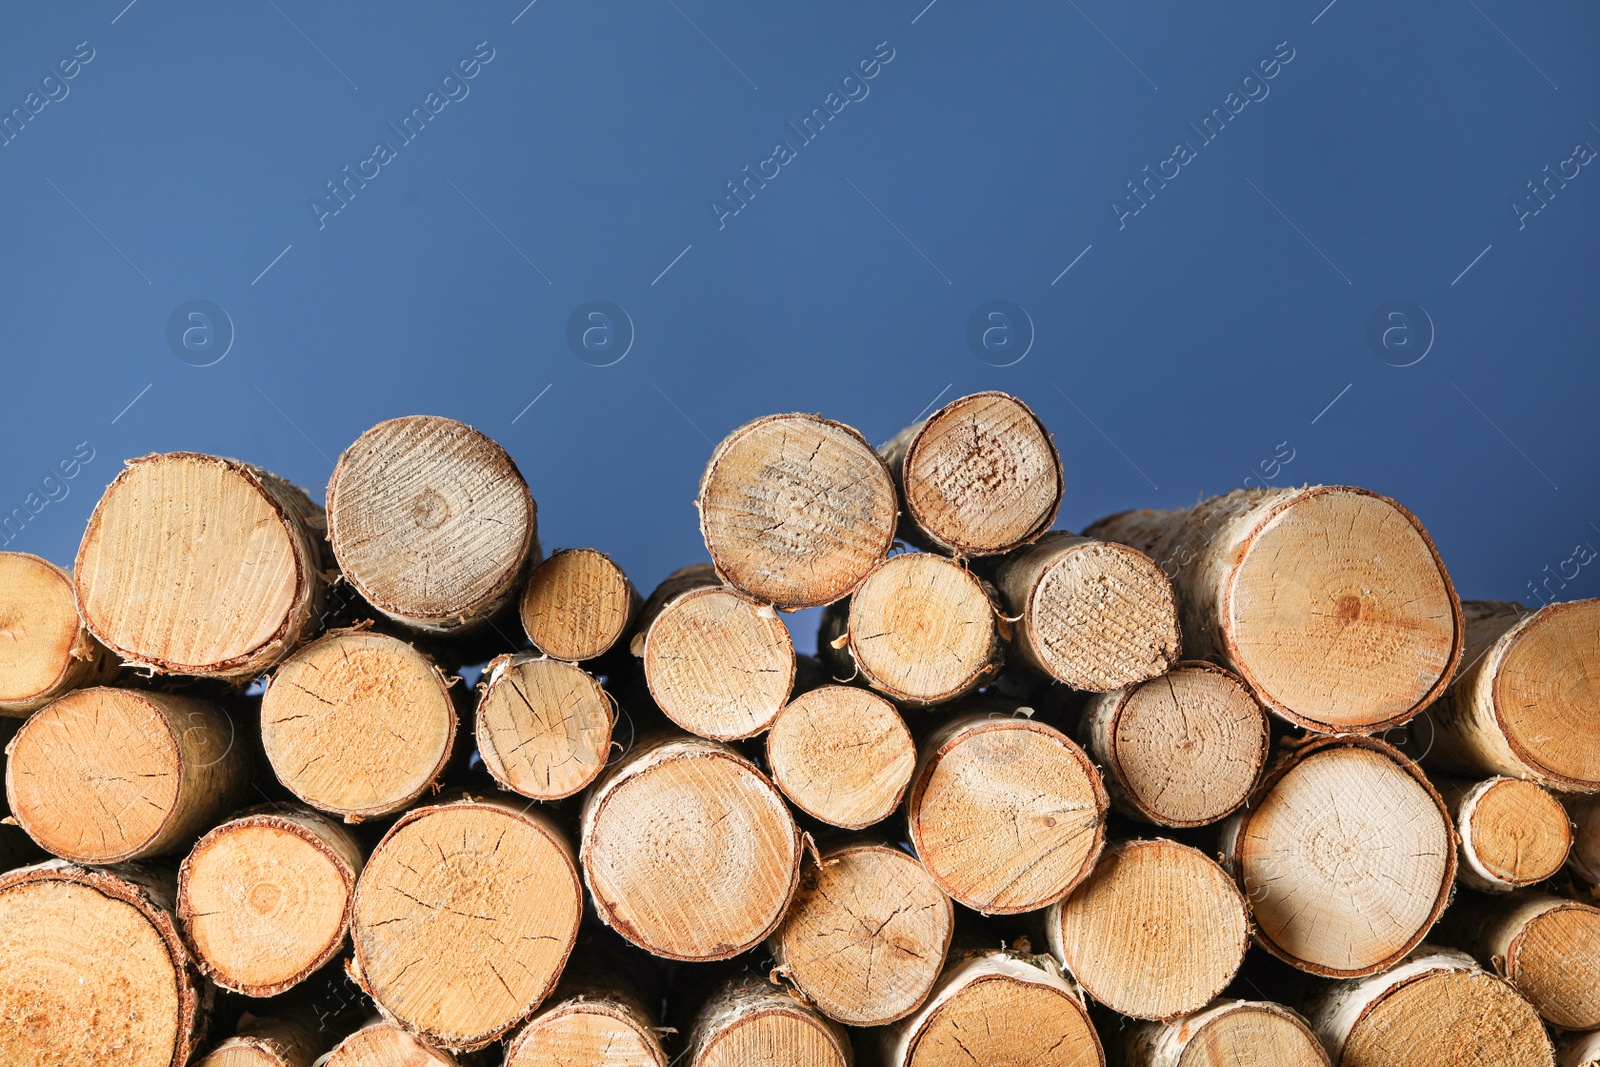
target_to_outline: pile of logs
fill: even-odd
[[[1600,599],[1542,606],[1460,601],[1431,538],[1410,511],[1375,492],[1339,486],[1237,490],[1182,510],[1113,514],[1076,533],[1056,529],[1065,471],[1050,434],[1024,402],[994,391],[960,398],[874,450],[855,429],[811,414],[768,415],[735,429],[712,453],[695,500],[709,562],[690,563],[642,595],[610,555],[588,546],[542,554],[529,485],[502,447],[461,422],[421,415],[379,423],[343,452],[319,508],[305,492],[245,462],[186,452],[131,459],[97,503],[70,572],[29,554],[0,553],[0,705],[5,785],[0,841],[0,1064],[242,1067],[1020,1067],[1598,1067],[1600,1043]],[[797,648],[781,613],[823,607],[815,656]]]

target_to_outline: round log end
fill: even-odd
[[[1462,808],[1458,820],[1464,861],[1460,876],[1466,881],[1470,870],[1474,888],[1502,892],[1535,884],[1554,876],[1564,865],[1573,842],[1572,827],[1564,808],[1550,793],[1532,782],[1500,777],[1485,784]]]
[[[497,781],[521,795],[540,800],[555,800],[573,795],[589,785],[602,770],[610,750],[614,713],[609,699],[594,676],[567,662],[531,656],[497,658],[487,669],[475,727],[478,747],[485,767]]]
[[[1600,704],[1600,647],[1594,636],[1600,629],[1600,598],[1596,599],[1549,604],[1518,625],[1510,634],[1491,683],[1493,710],[1508,743],[1520,758],[1560,788],[1600,791],[1600,718],[1594,711]]]
[[[700,1011],[685,1060],[687,1067],[852,1067],[853,1058],[849,1036],[799,997],[759,976],[745,975],[733,978],[712,994]]]
[[[525,633],[538,649],[552,658],[575,662],[595,659],[611,649],[626,631],[640,605],[638,594],[620,567],[605,554],[593,549],[583,548],[557,551],[532,570],[520,600],[520,617]]]
[[[885,699],[862,688],[828,685],[797,696],[778,714],[767,737],[767,757],[775,783],[795,805],[818,820],[847,829],[861,829],[887,819],[901,803],[916,765],[916,751],[910,732],[897,710]]]
[[[26,553],[0,552],[0,669],[0,715],[25,716],[73,687],[109,681],[119,667],[117,660],[85,630],[79,618],[71,578],[64,570],[45,560]]]
[[[1329,1067],[1328,1055],[1302,1018],[1288,1009],[1268,1001],[1240,1001],[1214,1012],[1203,1012],[1204,1021],[1174,1020],[1173,1025],[1193,1031],[1174,1067],[1216,1067],[1223,1065],[1274,1067]]]
[[[637,1014],[608,1000],[574,996],[541,1012],[529,1021],[508,1045],[503,1067],[667,1067],[668,1060],[656,1031],[648,1026]]]
[[[341,1041],[317,1067],[459,1067],[458,1061],[447,1053],[426,1044],[389,1022],[373,1022],[359,1029]]]
[[[1586,1031],[1600,1028],[1600,909],[1570,901],[1544,911],[1527,922],[1511,943],[1505,961],[1506,970],[1517,990],[1528,999],[1546,1021],[1563,1030]]]

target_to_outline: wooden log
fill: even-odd
[[[341,1041],[329,1055],[318,1061],[316,1067],[462,1067],[459,1060],[445,1051],[429,1046],[399,1027],[380,1018],[374,1018]]]
[[[911,552],[894,556],[875,568],[847,602],[836,604],[824,613],[818,643],[819,651],[839,679],[859,675],[863,681],[901,703],[917,708],[947,702],[977,690],[997,673],[1005,659],[994,588],[972,574],[961,563],[930,553]]]
[[[432,661],[407,643],[383,634],[357,629],[332,632],[316,640],[285,662],[270,680],[261,700],[262,745],[279,781],[305,803],[353,822],[402,810],[436,784],[450,757],[458,722],[445,677]]]
[[[1395,968],[1369,976],[1332,983],[1308,1007],[1307,1015],[1336,1067],[1457,1067],[1469,1064],[1493,1064],[1497,1067],[1549,1067],[1553,1063],[1551,1043],[1535,1012],[1505,981],[1481,969],[1465,954],[1423,944]]]
[[[796,413],[761,417],[736,429],[716,447],[702,477],[697,500],[702,534],[719,576],[758,602],[788,610],[826,605],[851,593],[887,554],[894,535],[899,503],[888,468],[857,430],[819,416]]]
[[[309,1067],[332,1046],[332,1034],[320,1027],[313,1016],[298,1005],[280,1005],[283,1010],[258,1016],[248,1010],[241,1018],[233,1034],[217,1043],[206,1055],[197,1061],[195,1067]]]
[[[1563,805],[1543,788],[1530,782],[1500,776],[1479,781],[1435,776],[1433,780],[1453,817],[1459,842],[1458,881],[1465,886],[1486,893],[1505,893],[1540,882],[1555,875],[1564,864],[1573,840],[1572,827]]]
[[[1163,674],[1180,659],[1181,645],[1177,601],[1168,578],[1149,556],[1125,545],[1054,531],[1002,562],[995,578],[1010,618],[1014,619],[1012,646],[1027,665],[1075,689],[1097,692],[1118,690]]]
[[[1568,855],[1567,867],[1591,888],[1600,885],[1600,794],[1562,794],[1559,799],[1571,821],[1573,836],[1572,846]]]
[[[180,852],[242,800],[249,786],[250,768],[241,739],[235,737],[233,720],[221,709],[204,701],[163,693],[97,687],[73,691],[37,713],[24,724],[7,748],[6,791],[15,819],[38,845],[55,855],[78,862],[101,865]]]
[[[859,830],[888,818],[901,803],[916,765],[916,748],[909,730],[893,704],[867,689],[827,684],[797,696],[786,705],[773,722],[766,740],[767,762],[776,785],[794,805],[818,820],[846,829]]]
[[[1143,1022],[1125,1030],[1124,1067],[1329,1067],[1328,1055],[1302,1016],[1285,1006],[1267,1001],[1249,1001],[1221,998],[1197,1012],[1166,1021]]]
[[[323,609],[328,559],[323,512],[299,489],[263,470],[237,461],[181,451],[130,460],[95,506],[78,552],[74,575],[76,601],[85,626],[102,644],[131,665],[157,672],[206,676],[244,684],[274,665],[316,633]]]
[[[1052,438],[1040,420],[1021,400],[1001,392],[987,391],[959,398],[920,422],[906,428],[879,449],[901,491],[907,520],[901,534],[923,545],[961,556],[1001,554],[1032,542],[1054,523],[1063,495],[1062,465]]]
[[[907,802],[908,831],[917,855],[943,891],[958,902],[984,914],[1012,914],[1040,909],[1065,897],[1091,871],[1104,845],[1108,797],[1097,770],[1079,747],[1057,730],[1023,716],[1005,717],[993,712],[975,712],[956,716],[935,730],[923,744]]]
[[[611,701],[593,675],[570,663],[532,653],[499,656],[489,663],[482,676],[475,729],[478,748],[485,767],[502,786],[536,800],[555,800],[573,795],[588,786],[601,771],[610,751],[615,712]]]
[[[329,539],[344,576],[370,604],[388,617],[416,630],[449,633],[481,625],[516,596],[528,564],[539,557],[535,502],[514,462],[501,446],[477,430],[449,418],[418,415],[383,421],[365,432],[342,454],[327,487]]]
[[[954,926],[953,905],[914,857],[886,843],[866,839],[831,848],[804,872],[796,898],[770,943],[778,975],[786,977],[819,1011],[838,1022],[856,1026],[881,1026],[905,1017],[924,1002],[943,967]]]
[[[1600,1031],[1596,1032],[1570,1035],[1563,1039],[1558,1047],[1556,1058],[1557,1067],[1600,1067]]]
[[[756,975],[743,974],[732,977],[714,991],[701,1008],[688,1041],[685,1067],[850,1067],[854,1063],[851,1043],[846,1032],[788,990]]]
[[[116,1064],[128,1067],[184,1067],[204,1038],[215,993],[185,950],[172,917],[171,882],[155,870],[131,867],[102,870],[54,860],[0,874],[0,1061],[11,1067],[58,1067],[69,1064]]]
[[[1359,488],[1319,486],[1296,489],[1237,490],[1185,510],[1127,512],[1098,521],[1085,535],[1129,544],[1153,557],[1172,579],[1181,605],[1186,657],[1218,661],[1241,675],[1267,707],[1295,724],[1323,732],[1376,732],[1406,722],[1441,693],[1461,657],[1462,619],[1454,588],[1430,537],[1412,514],[1396,502]]]
[[[1420,943],[1447,905],[1456,870],[1456,842],[1447,807],[1417,767],[1388,744],[1359,735],[1312,738],[1292,749],[1272,769],[1244,811],[1230,817],[1221,827],[1221,859],[1251,903],[1258,944],[1292,966],[1323,977],[1358,978],[1390,967]]]
[[[1564,1030],[1585,1031],[1600,1029],[1600,909],[1544,893],[1524,889],[1507,897],[1464,896],[1457,901],[1441,926],[1440,937],[1502,973],[1551,1025]]]
[[[553,988],[576,940],[583,898],[570,842],[548,817],[507,800],[469,798],[414,808],[402,815],[374,850],[357,883],[352,925],[355,978],[388,1018],[433,1045],[471,1051],[494,1042],[535,1010]]]
[[[10,810],[4,790],[0,788],[0,872],[46,859],[46,855],[18,825]],[[22,720],[0,718],[0,754],[5,751],[21,724]],[[0,756],[0,766],[8,761]]]
[[[362,848],[352,834],[323,815],[296,805],[268,805],[227,821],[204,835],[179,867],[176,917],[202,971],[222,988],[254,997],[271,997],[292,988],[329,962],[347,942],[355,882],[363,864]]]
[[[581,936],[559,985],[548,1001],[508,1040],[503,1067],[667,1067],[669,1060],[663,1048],[657,1014],[650,1001],[660,1004],[659,996],[651,997],[639,975],[638,962],[590,929]]]
[[[676,570],[656,588],[641,612],[638,630],[631,642],[631,652],[642,658],[645,677],[654,701],[671,720],[690,732],[719,740],[746,738],[766,730],[790,696],[796,673],[796,658],[789,630],[770,607],[759,606],[723,585],[710,565],[698,564]]]
[[[1090,996],[1122,1014],[1138,1019],[1169,1019],[1201,1010],[1231,983],[1250,944],[1249,905],[1221,866],[1197,850],[1166,839],[1130,841],[1108,847],[1095,868],[1068,898],[1051,906],[1045,926],[1052,951]]]
[[[537,648],[552,658],[576,662],[595,659],[609,651],[631,626],[642,604],[639,594],[620,567],[609,556],[592,548],[558,550],[532,570],[520,599],[520,617],[525,633]]]
[[[79,619],[71,577],[66,571],[39,557],[24,553],[0,552],[0,716],[24,717],[72,689],[110,682],[120,667],[119,661],[87,632]]]
[[[926,1002],[915,1014],[881,1031],[884,1067],[969,1067],[974,1064],[1023,1065],[1030,1067],[1103,1067],[1106,1058],[1079,991],[1060,975],[1058,965],[1048,957],[1012,952],[985,952],[953,957]]]
[[[1455,773],[1479,776],[1494,774],[1529,779],[1558,790],[1600,791],[1600,721],[1593,713],[1600,700],[1600,650],[1594,635],[1600,628],[1600,599],[1550,604],[1530,614],[1518,604],[1487,601],[1468,602],[1466,665],[1442,699],[1412,725],[1412,738],[1427,765]]]
[[[1245,802],[1257,783],[1269,753],[1270,729],[1267,715],[1240,679],[1223,668],[1201,661],[1187,661],[1158,678],[1090,699],[1081,721],[1084,745],[1103,769],[1112,803],[1123,813],[1140,821],[1175,827],[1191,827],[1209,824],[1227,816]]]
[[[762,942],[778,925],[798,886],[802,845],[799,831],[780,794],[753,764],[723,743],[673,733],[647,736],[607,770],[588,793],[582,811],[582,868],[600,918],[630,941],[656,955],[679,960],[727,959]]]

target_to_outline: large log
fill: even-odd
[[[795,697],[774,719],[766,740],[767,762],[776,785],[794,805],[818,820],[846,829],[859,830],[888,818],[901,803],[916,765],[917,753],[909,730],[896,708],[882,697],[863,688],[827,684]]]
[[[344,576],[371,605],[396,621],[420,631],[448,633],[481,625],[514,598],[529,562],[538,558],[535,502],[514,462],[501,446],[477,430],[452,419],[419,415],[386,420],[366,431],[342,454],[327,487],[328,535]]]
[[[1101,520],[1085,531],[1087,536],[1122,542],[1148,553],[1172,578],[1181,603],[1186,657],[1218,661],[1242,676],[1268,708],[1299,725],[1322,732],[1375,732],[1406,722],[1441,693],[1461,656],[1461,611],[1453,586],[1430,537],[1411,513],[1393,500],[1351,487],[1318,486],[1298,489],[1237,490],[1184,510],[1127,512]]]
[[[522,795],[539,800],[554,800],[571,796],[588,786],[602,770],[610,751],[615,712],[611,701],[595,678],[574,664],[532,653],[497,656],[483,672],[475,728],[478,749],[486,769],[502,785]]]
[[[323,607],[328,561],[324,516],[303,491],[258,468],[237,461],[181,451],[131,460],[106,490],[90,518],[78,552],[74,575],[76,599],[85,626],[103,645],[130,664],[158,672],[215,677],[242,684],[274,665],[317,632]]]
[[[1440,938],[1471,953],[1477,960],[1503,974],[1550,1025],[1566,1030],[1583,1031],[1600,1029],[1600,908],[1544,893],[1525,889],[1507,897],[1465,896],[1455,903],[1441,927]]]
[[[1124,1067],[1329,1067],[1328,1055],[1304,1019],[1289,1008],[1272,1002],[1218,999],[1196,1013],[1164,1021],[1143,1022],[1125,1030]]]
[[[639,594],[620,567],[605,554],[592,548],[558,550],[532,570],[521,596],[519,614],[525,633],[537,648],[552,658],[576,662],[592,660],[606,653],[626,633],[642,605]]]
[[[46,560],[26,553],[0,552],[0,716],[25,716],[74,688],[110,682],[120,667],[119,661],[87,632],[79,618],[70,574]]]
[[[756,600],[787,610],[825,605],[851,593],[887,553],[894,536],[898,505],[894,484],[886,464],[856,430],[816,415],[788,414],[759,418],[734,430],[715,449],[701,479],[697,501],[703,537],[720,577]]]
[[[744,974],[729,979],[712,993],[698,1013],[683,1062],[688,1067],[851,1067],[854,1058],[847,1033],[788,990],[756,975]]]
[[[1459,842],[1458,882],[1479,892],[1504,893],[1540,882],[1555,875],[1564,864],[1573,841],[1572,825],[1560,802],[1541,787],[1530,782],[1500,776],[1479,781],[1436,776],[1433,780],[1454,818]]]

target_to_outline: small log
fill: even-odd
[[[1143,1022],[1126,1030],[1124,1067],[1329,1067],[1328,1055],[1302,1016],[1275,1002],[1219,999],[1198,1012],[1166,1021]]]
[[[1557,790],[1600,791],[1600,718],[1593,713],[1600,700],[1600,647],[1594,636],[1600,629],[1600,599],[1551,604],[1531,613],[1514,603],[1476,601],[1465,604],[1467,627],[1466,665],[1442,699],[1411,725],[1413,742],[1423,751],[1426,765],[1455,773],[1476,776],[1495,774],[1533,780]]]
[[[1472,954],[1480,962],[1501,972],[1553,1027],[1577,1031],[1600,1030],[1600,909],[1546,893],[1524,890],[1507,897],[1464,896],[1452,908],[1441,928],[1440,938]]]
[[[1299,725],[1321,732],[1376,732],[1406,722],[1442,692],[1461,657],[1462,617],[1455,590],[1433,543],[1415,517],[1398,503],[1359,488],[1319,486],[1296,489],[1237,490],[1185,510],[1128,512],[1101,519],[1085,535],[1132,545],[1151,556],[1172,579],[1180,601],[1186,658],[1217,661],[1239,673],[1269,709]]]
[[[539,557],[535,502],[514,462],[500,445],[473,428],[452,419],[419,415],[387,420],[364,432],[341,456],[327,487],[329,539],[345,578],[375,608],[397,622],[420,631],[448,633],[480,626],[515,597],[528,564]]]
[[[269,805],[225,822],[202,837],[178,869],[177,917],[202,971],[222,988],[254,997],[272,997],[295,986],[329,962],[346,943],[355,883],[364,861],[360,846],[352,834],[323,815],[299,806]]]
[[[1250,901],[1259,945],[1294,967],[1323,977],[1351,978],[1376,973],[1395,964],[1420,943],[1447,905],[1456,871],[1456,842],[1447,807],[1415,765],[1387,744],[1361,735],[1312,738],[1288,752],[1268,775],[1245,810],[1227,819],[1221,830],[1222,861]]]
[[[829,1019],[855,1026],[879,1026],[904,1018],[924,1002],[943,967],[954,926],[953,905],[914,857],[884,842],[860,841],[830,849],[805,871],[796,898],[770,943],[777,970]]]
[[[9,805],[20,825],[39,846],[60,857],[97,866],[180,852],[243,799],[251,778],[242,738],[235,737],[233,720],[219,707],[196,699],[163,693],[97,687],[73,691],[35,714],[22,726],[7,748],[6,786]]]
[[[1394,968],[1374,975],[1333,983],[1308,1006],[1307,1015],[1336,1067],[1456,1067],[1470,1063],[1500,1067],[1552,1067],[1552,1045],[1534,1010],[1505,981],[1479,967],[1465,954],[1424,944]]]
[[[432,661],[404,641],[359,629],[330,632],[291,657],[271,678],[262,697],[261,724],[263,749],[279,781],[305,803],[353,822],[402,810],[438,781],[451,755],[458,722],[445,677]]]
[[[299,489],[270,473],[237,461],[181,451],[130,460],[96,505],[78,551],[74,575],[76,601],[85,626],[102,644],[131,665],[162,673],[207,676],[244,684],[276,664],[317,632],[323,609],[328,559],[323,512]]]
[[[283,1004],[283,1010],[258,1016],[248,1011],[241,1017],[233,1035],[222,1040],[197,1062],[195,1067],[309,1067],[332,1046],[332,1034],[321,1028],[310,1012]]]
[[[913,739],[899,712],[887,700],[863,688],[827,684],[797,696],[785,706],[771,726],[766,743],[767,762],[776,785],[793,804],[816,819],[845,829],[859,830],[889,818],[904,797],[918,758]]]
[[[1563,794],[1559,799],[1571,821],[1573,836],[1572,846],[1567,859],[1567,867],[1589,887],[1600,886],[1600,794]]]
[[[597,935],[592,929],[583,934],[552,997],[508,1041],[503,1067],[667,1067],[669,1059],[663,1048],[657,1014],[647,1001],[661,1002],[659,997],[649,998],[639,977],[639,962]]]
[[[759,606],[723,585],[710,565],[697,564],[675,570],[652,594],[642,610],[631,650],[640,657],[651,695],[667,717],[690,732],[721,741],[751,737],[768,728],[789,697],[795,679],[796,659],[790,631],[771,608]]]
[[[615,715],[611,701],[593,675],[570,663],[532,653],[499,656],[483,671],[475,729],[477,745],[485,767],[500,785],[536,800],[555,800],[573,795],[588,786],[601,771],[609,754]]]
[[[987,952],[954,956],[926,1001],[916,1013],[881,1032],[884,1067],[969,1067],[974,1064],[1040,1067],[1104,1067],[1105,1056],[1079,991],[1060,975],[1058,965],[1048,957],[1011,952]]]
[[[380,1018],[374,1018],[341,1041],[316,1067],[462,1067],[459,1060],[446,1052],[426,1044],[399,1027]]]
[[[1458,880],[1461,884],[1481,892],[1504,893],[1540,882],[1555,875],[1565,862],[1573,841],[1572,827],[1565,809],[1555,797],[1534,783],[1499,776],[1481,781],[1437,777],[1433,778],[1454,819],[1459,842]]]
[[[1600,1067],[1600,1031],[1590,1033],[1569,1035],[1558,1045],[1556,1059],[1557,1067]]]
[[[888,468],[862,436],[852,428],[815,415],[787,414],[762,417],[737,428],[716,447],[701,479],[697,502],[701,531],[717,572],[726,582],[757,601],[788,610],[825,605],[850,594],[887,554],[894,535],[899,503]]]
[[[1237,809],[1252,792],[1267,760],[1270,740],[1269,718],[1240,679],[1223,668],[1200,661],[1188,661],[1160,677],[1090,699],[1081,722],[1085,747],[1105,771],[1107,788],[1117,810],[1137,820],[1173,827],[1194,827],[1218,821]]]
[[[72,689],[110,682],[120,668],[120,662],[85,630],[79,618],[70,574],[44,559],[26,553],[0,552],[0,716],[24,717]]]
[[[1040,420],[1021,400],[997,391],[985,391],[957,399],[917,424],[907,427],[879,449],[901,491],[909,526],[902,531],[911,540],[961,557],[1001,554],[1032,542],[1054,523],[1063,495],[1062,465],[1052,438]]]
[[[642,605],[639,594],[620,567],[608,555],[593,549],[560,549],[533,569],[521,595],[520,618],[526,635],[540,651],[553,658],[573,662],[588,661],[605,654],[628,630]]]
[[[777,927],[798,886],[801,855],[801,836],[780,794],[750,761],[719,742],[673,733],[644,738],[610,768],[589,791],[582,810],[582,866],[600,918],[633,943],[659,956],[680,960],[726,959],[759,944]]]
[[[919,707],[947,702],[977,690],[998,672],[1005,659],[994,589],[957,562],[931,553],[910,552],[894,556],[873,570],[848,601],[835,605],[823,614],[818,650],[840,679],[858,674],[867,683],[902,704]]]
[[[1125,545],[1054,531],[1001,563],[995,580],[1014,625],[1012,644],[1022,660],[1036,670],[1075,689],[1101,693],[1121,689],[1163,674],[1180,658],[1181,644],[1177,602],[1169,579],[1148,555]]]
[[[1097,771],[1081,749],[1058,730],[1024,717],[998,717],[987,712],[956,716],[933,732],[924,744],[907,802],[909,835],[919,858],[942,889],[958,902],[985,914],[1010,914],[1040,909],[1065,897],[1090,871],[1103,849],[1108,798]]]
[[[1169,840],[1155,839],[1121,843],[1108,847],[1093,871],[1067,899],[1051,906],[1046,918],[1046,932],[1053,952],[1090,996],[1122,1014],[1141,1019],[1170,1019],[1198,1011],[1218,996],[1235,977],[1250,943],[1249,906],[1222,867],[1198,850]]]
[[[848,1033],[791,992],[757,975],[742,974],[729,979],[712,993],[700,1010],[690,1036],[684,1061],[686,1067],[851,1067],[854,1061]]]
[[[0,1062],[25,1067],[112,1063],[129,1067],[184,1067],[204,1038],[215,993],[184,948],[172,916],[171,880],[155,870],[131,867],[105,871],[54,860],[0,874]]]

